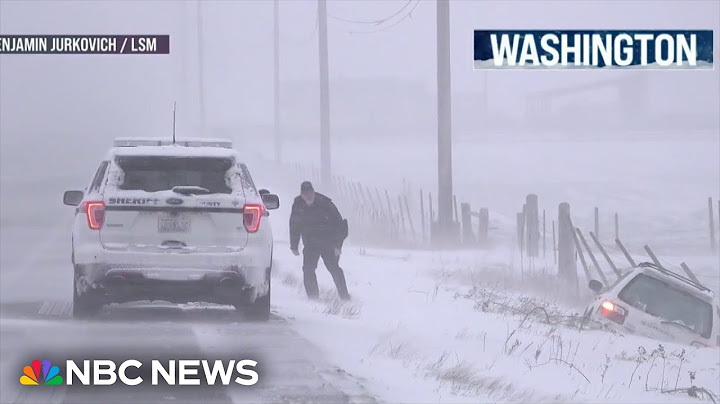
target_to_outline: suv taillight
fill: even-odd
[[[610,301],[606,300],[600,304],[599,312],[603,317],[622,325],[626,319],[627,310],[620,306]]]
[[[244,226],[247,232],[254,233],[258,231],[260,226],[260,222],[262,217],[264,213],[264,204],[245,204],[243,210],[243,216]]]
[[[89,228],[93,230],[100,230],[103,226],[105,215],[105,205],[103,201],[89,201],[84,203],[84,208],[86,215]]]

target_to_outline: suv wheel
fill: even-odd
[[[72,314],[74,318],[86,318],[91,317],[97,313],[101,309],[102,305],[91,292],[78,293],[78,279],[79,275],[76,267],[75,272],[73,286],[73,297]]]
[[[271,288],[270,267],[267,271],[268,291],[266,295],[257,298],[252,304],[244,306],[236,306],[237,311],[243,311],[247,318],[252,321],[269,321],[271,310]]]

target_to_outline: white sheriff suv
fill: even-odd
[[[147,300],[177,303],[202,302],[233,305],[252,319],[263,321],[270,317],[270,277],[273,249],[273,238],[267,211],[279,208],[279,198],[263,189],[257,190],[248,169],[232,146],[232,142],[224,139],[185,139],[178,141],[159,138],[118,138],[101,163],[89,185],[82,191],[65,191],[64,204],[76,207],[72,235],[72,261],[74,268],[73,317],[86,317],[94,314],[105,304]]]
[[[585,317],[604,323],[618,330],[641,335],[660,340],[681,343],[699,347],[720,347],[720,309],[711,290],[692,280],[667,269],[651,263],[642,263],[625,273],[613,284],[605,288],[598,280],[591,280],[588,287],[599,295],[585,310]]]

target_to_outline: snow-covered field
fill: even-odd
[[[369,380],[373,393],[390,402],[687,402],[691,400],[685,392],[665,393],[660,392],[696,386],[706,388],[717,397],[720,393],[720,354],[717,349],[702,349],[665,343],[630,335],[618,335],[602,330],[580,329],[572,317],[584,308],[537,271],[521,280],[518,268],[508,266],[507,255],[494,253],[469,253],[461,260],[456,253],[365,251],[347,247],[343,263],[353,300],[349,303],[338,302],[330,277],[321,265],[317,272],[323,289],[321,302],[312,303],[305,298],[299,261],[280,248],[275,268],[274,299],[279,312],[303,335],[325,347],[331,360],[350,373]]]
[[[332,281],[321,264],[318,270],[320,282],[325,288],[323,302],[311,303],[304,298],[300,260],[287,253],[286,216],[282,209],[272,218],[277,241],[274,298],[280,313],[288,318],[300,333],[326,347],[332,360],[349,372],[372,381],[373,392],[391,402],[498,402],[681,402],[696,401],[682,389],[694,386],[706,388],[716,399],[720,393],[720,351],[662,343],[639,336],[614,334],[604,330],[579,328],[572,315],[582,312],[589,298],[583,273],[579,275],[582,297],[574,297],[555,284],[551,249],[546,260],[536,261],[531,272],[527,261],[521,263],[516,246],[507,245],[488,251],[421,252],[412,251],[364,250],[357,246],[346,246],[342,262],[354,300],[347,304],[337,302]],[[575,224],[590,231],[593,207],[600,206],[603,244],[612,244],[612,212],[620,213],[621,237],[637,261],[650,261],[641,246],[650,244],[666,265],[677,269],[685,261],[709,288],[720,292],[720,273],[717,256],[710,255],[707,228],[707,196],[717,199],[720,188],[720,138],[685,141],[676,138],[633,142],[477,142],[456,146],[455,183],[459,198],[489,207],[499,225],[492,237],[513,240],[514,213],[520,209],[526,193],[535,192],[553,217],[560,201],[571,202]],[[430,144],[408,144],[399,155],[392,144],[347,144],[339,141],[335,172],[357,181],[399,191],[402,177],[432,191],[435,160]],[[627,262],[617,248],[608,251],[618,265]],[[292,156],[301,162],[308,158],[302,149],[292,147]],[[371,153],[376,159],[371,169],[364,158]],[[609,278],[613,279],[601,256],[597,256]],[[287,201],[295,190],[291,190],[280,198]]]

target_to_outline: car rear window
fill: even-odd
[[[688,328],[699,334],[704,338],[710,338],[712,328],[713,312],[711,304],[688,292],[653,277],[643,274],[639,274],[622,289],[618,296],[620,300],[635,308],[643,311],[662,320],[679,324]]]
[[[176,157],[154,156],[119,156],[114,159],[124,175],[117,188],[123,190],[138,190],[150,192],[169,190],[177,186],[199,186],[207,189],[212,193],[231,194],[232,190],[226,179],[228,170],[234,165],[233,159],[209,157]]]

